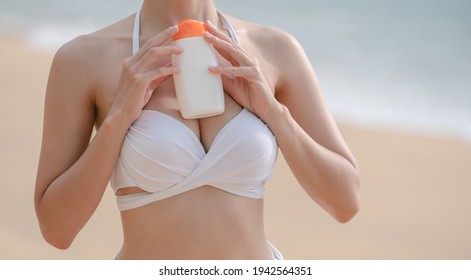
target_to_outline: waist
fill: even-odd
[[[119,257],[126,259],[261,259],[271,258],[271,253],[267,246],[263,225],[263,201],[246,198],[227,193],[210,187],[203,187],[165,200],[155,202],[142,207],[122,212],[124,239],[123,247]]]

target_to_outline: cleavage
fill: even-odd
[[[182,118],[176,97],[175,90],[172,78],[169,78],[156,89],[144,109],[147,110],[153,110],[167,115],[189,128],[199,140],[206,154],[210,150],[215,138],[228,122],[229,123],[243,108],[233,100],[229,95],[225,94],[225,112],[216,116],[200,119],[194,119],[190,120]]]

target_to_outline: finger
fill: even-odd
[[[205,25],[209,34],[207,36],[207,40],[210,44],[211,42],[211,35],[215,36],[215,37],[227,42],[232,45],[240,47],[235,43],[231,37],[227,35],[223,32],[218,29],[211,21],[207,20]],[[235,66],[239,66],[239,64],[230,54],[230,52],[228,52],[223,49],[218,47],[213,45],[218,52],[227,60],[233,65]]]
[[[248,56],[240,47],[240,46],[232,42],[229,42],[221,39],[208,32],[206,32],[204,37],[207,42],[212,44],[217,51],[227,60],[234,66],[244,65],[248,65],[252,64],[251,60]]]
[[[240,66],[240,63],[235,59],[233,57],[230,53],[219,47],[215,45],[213,45],[214,49],[225,59],[233,66]]]
[[[147,69],[156,64],[159,60],[159,58],[161,58],[165,56],[176,55],[183,53],[183,49],[180,47],[169,45],[170,46],[165,46],[153,47],[149,49],[148,50],[139,60],[136,64],[136,67],[138,67],[138,69]]]
[[[233,39],[229,36],[227,35],[223,32],[218,29],[211,21],[207,20],[206,22],[206,26],[208,31],[209,32],[215,36],[225,41],[232,42],[233,42]]]
[[[257,72],[254,66],[246,66],[244,67],[209,67],[209,71],[214,74],[217,74],[226,76],[230,78],[243,78],[249,81],[255,80]]]
[[[153,37],[144,44],[134,56],[135,58],[135,62],[139,61],[147,52],[147,51],[153,47],[160,46],[172,38],[172,36],[176,34],[178,31],[178,27],[179,26],[176,25],[169,27],[163,31]]]
[[[167,67],[162,67],[155,70],[150,71],[146,73],[144,79],[148,80],[149,88],[153,91],[164,81],[170,77],[172,75],[179,73],[181,70],[181,68],[177,66],[171,66]]]

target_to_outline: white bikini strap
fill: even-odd
[[[238,37],[234,29],[228,20],[224,15],[223,13],[218,10],[217,12],[218,12],[219,17],[222,22],[224,27],[229,33],[231,37],[236,44],[240,45],[240,43],[238,39]]]
[[[133,33],[133,54],[135,54],[140,48],[140,41],[139,43],[140,35],[140,10],[136,13],[135,18]]]
[[[140,48],[140,44],[139,40],[140,38],[140,9],[135,15],[135,19],[133,31],[133,54],[135,54]],[[218,15],[223,24],[224,28],[228,31],[232,39],[233,39],[235,43],[240,45],[237,34],[236,33],[232,26],[223,13],[221,13],[218,9]]]

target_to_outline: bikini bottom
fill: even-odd
[[[280,251],[271,243],[268,240],[268,244],[271,250],[274,257],[274,260],[284,260],[284,258]]]

